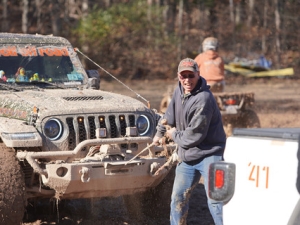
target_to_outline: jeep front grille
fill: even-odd
[[[114,115],[110,115],[112,116],[109,116],[109,121],[111,130],[110,134],[111,132],[111,138],[116,138],[117,136],[117,128],[115,120],[115,116]]]
[[[69,117],[66,118],[66,122],[68,126],[69,131],[68,140],[68,149],[73,149],[81,142],[88,139],[96,139],[96,128],[106,128],[107,134],[107,138],[111,138],[124,137],[126,133],[126,127],[135,127],[135,115],[126,115],[122,114],[120,115],[98,115],[90,116],[92,115],[87,116]],[[130,146],[131,148],[135,148],[138,146],[133,142]],[[124,148],[128,148],[127,144],[122,144],[121,147]]]

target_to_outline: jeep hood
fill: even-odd
[[[21,92],[3,92],[0,98],[0,115],[2,116],[19,119],[26,120],[36,106],[40,118],[43,118],[47,116],[58,115],[77,114],[115,112],[145,111],[147,107],[141,102],[133,98],[109,92],[88,89],[80,90],[59,90],[43,89],[42,91],[28,90]]]

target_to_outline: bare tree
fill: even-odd
[[[147,13],[147,19],[150,23],[152,20],[152,12],[151,14],[152,10],[153,0],[147,0],[147,6],[148,4]],[[149,30],[147,36],[148,41],[151,37],[151,31]]]
[[[52,2],[50,5],[51,24],[52,28],[52,32],[55,36],[59,35],[60,31],[60,5],[57,0],[53,1]]]
[[[235,29],[236,25],[235,21],[236,17],[235,19],[234,5],[234,1],[232,0],[229,1],[230,16],[232,31],[232,38],[233,36],[232,41],[234,47],[235,45]]]
[[[8,31],[8,25],[7,10],[7,0],[2,0],[2,6],[3,10],[2,15],[2,31]]]
[[[237,25],[241,23],[241,1],[236,1],[235,8],[235,25]]]
[[[23,33],[27,33],[28,31],[28,18],[29,4],[28,0],[23,0],[23,5],[22,9],[23,7],[22,20],[22,31]]]
[[[268,0],[267,0],[264,2],[263,13],[263,27],[262,42],[262,52],[265,54],[267,52],[266,37],[267,33],[266,35],[267,27],[267,20],[268,4]]]
[[[188,42],[189,38],[189,32],[191,25],[191,17],[193,12],[192,11],[192,6],[191,8],[187,1],[183,1],[184,3],[185,13],[183,29],[184,33],[184,38],[185,42]]]
[[[88,4],[88,0],[83,0],[82,3],[82,16],[83,20],[86,19],[86,18],[88,14],[89,9]],[[89,46],[87,44],[83,44],[82,48],[84,52],[88,52],[89,50]],[[86,59],[85,60],[84,58],[82,62],[84,67],[87,68],[87,64]],[[86,34],[83,34],[83,38],[85,39],[88,38],[84,35]]]
[[[249,7],[249,11],[248,15],[247,24],[248,28],[250,28],[252,23],[253,15],[253,11],[255,3],[255,0],[249,0],[249,4],[248,2]]]
[[[38,33],[41,33],[42,27],[43,26],[42,21],[41,14],[42,16],[42,5],[44,4],[45,0],[35,0],[36,8],[37,25],[36,29]]]
[[[89,10],[88,4],[88,0],[83,0],[82,3],[82,16],[85,17],[88,15],[88,8]]]
[[[230,14],[230,19],[233,24],[236,22],[233,20],[235,20],[234,15],[234,5],[233,0],[229,0],[229,4]]]
[[[183,17],[183,12],[184,8],[183,10],[184,5],[183,0],[181,0],[179,1],[179,5],[178,22],[178,34],[179,38],[178,49],[178,54],[177,52],[178,60],[182,59],[181,58],[182,52],[182,33]]]
[[[249,0],[248,7],[249,7],[248,9],[248,13],[247,24],[248,34],[251,34],[252,32],[252,23],[254,10],[255,0]],[[252,48],[252,45],[253,41],[250,36],[251,35],[247,35],[247,42],[248,40],[247,48],[247,52],[250,52]]]
[[[277,67],[279,67],[280,61],[281,55],[280,57],[281,52],[280,39],[280,30],[281,22],[280,13],[279,0],[274,0],[275,20],[275,25],[276,29],[275,36],[276,54]]]
[[[280,58],[285,54],[285,50],[291,51],[298,55],[299,52],[298,37],[300,22],[298,14],[300,6],[299,1],[275,0],[232,0],[224,1],[202,0],[147,0],[148,6],[148,12],[147,19],[152,23],[163,26],[160,28],[165,30],[164,35],[177,35],[177,50],[172,57],[178,57],[178,59],[187,54],[194,53],[204,38],[209,35],[213,35],[219,38],[222,43],[222,49],[241,56],[245,53],[257,51],[260,51],[273,61],[275,66],[279,66]],[[133,2],[128,0],[56,0],[49,1],[45,0],[2,0],[0,8],[1,20],[1,31],[5,32],[9,31],[13,32],[20,31],[26,33],[34,31],[42,33],[64,36],[75,42],[78,41],[78,37],[71,35],[71,30],[76,26],[79,21],[87,16],[92,6],[96,6],[102,9],[108,8],[120,3]],[[163,6],[162,16],[164,21],[161,25],[154,22],[159,20],[153,15],[158,15],[154,8],[161,10]],[[152,35],[149,28],[144,34],[143,40],[154,37],[157,33],[152,32]],[[95,50],[86,46],[84,51],[93,51]],[[297,59],[288,62],[292,64],[298,63]],[[125,38],[119,41],[128,42]],[[137,0],[140,2],[146,2],[146,0]]]
[[[104,0],[105,4],[105,8],[106,6],[107,8],[111,6],[112,3],[111,0]]]
[[[79,0],[67,0],[66,10],[69,12],[69,17],[75,19],[81,19],[82,17],[82,12],[80,7],[81,1]],[[83,4],[85,4],[84,2]]]
[[[164,24],[165,34],[167,35],[173,33],[175,29],[175,25],[176,11],[176,4],[175,0],[165,0],[167,1],[163,1],[165,7],[164,8],[163,12]]]

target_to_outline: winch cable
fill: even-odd
[[[90,61],[102,70],[113,78],[124,86],[131,91],[136,94],[137,97],[142,99],[143,100],[147,103],[148,108],[150,108],[150,102],[139,94],[133,90],[128,86],[114,76],[98,64],[91,59],[86,55],[79,50],[78,48],[74,48],[75,52],[78,52],[79,53]]]
[[[124,164],[126,165],[132,161],[145,151],[148,150],[149,150],[150,153],[150,147],[154,146],[154,143],[153,143],[149,145],[147,143],[147,147],[145,148],[133,157]]]

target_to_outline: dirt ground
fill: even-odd
[[[23,225],[62,224],[75,224],[86,225],[90,224],[117,225],[165,225],[169,224],[169,211],[168,204],[160,217],[130,218],[122,197],[112,199],[110,198],[100,199],[67,201],[59,203],[58,207],[48,202],[38,205],[35,209],[31,208],[24,220]],[[300,79],[273,78],[265,79],[254,79],[236,78],[227,80],[225,91],[230,92],[255,92],[255,102],[253,109],[258,115],[262,127],[300,127]],[[137,93],[133,93],[118,82],[112,79],[101,82],[101,90],[110,91],[128,95],[134,97],[141,96],[151,103],[151,108],[158,109],[163,93],[167,90],[167,86],[174,84],[174,81],[151,80],[136,80],[129,82],[123,82]],[[211,225],[214,224],[207,208],[205,192],[202,184],[198,184],[194,190],[191,200],[188,221],[188,225]],[[163,204],[162,199],[158,199],[157,205]],[[170,187],[169,190],[165,190],[166,195],[170,194]]]

